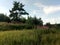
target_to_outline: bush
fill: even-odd
[[[28,24],[28,25],[25,26],[25,29],[33,29],[33,25]]]
[[[11,25],[0,25],[0,31],[12,30],[16,30],[27,29],[33,29],[33,26],[28,24],[18,24],[20,25],[16,24],[11,24],[13,25],[9,24]]]

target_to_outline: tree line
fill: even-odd
[[[23,17],[20,16],[25,15],[29,15],[29,13],[28,14],[24,8],[22,7],[26,6],[21,3],[16,1],[14,1],[13,6],[13,8],[8,11],[10,12],[9,16],[7,16],[4,14],[0,14],[0,22],[8,22],[9,23],[14,22],[18,23],[16,22],[22,23],[35,25],[43,25],[43,20],[42,22],[41,18],[37,18],[35,15],[34,17],[28,16],[28,18],[27,19]]]
[[[30,14],[24,9],[25,4],[24,6],[22,3],[15,1],[14,0],[13,7],[8,11],[10,12],[9,16],[8,16],[4,14],[0,13],[0,22],[15,23],[19,23],[22,24],[20,23],[24,24],[28,24],[34,26],[35,26],[35,28],[38,26],[43,26],[43,21],[41,18],[37,18],[36,16],[32,17],[28,15]],[[60,25],[60,24],[50,24],[48,21],[44,26],[48,26],[49,28],[53,27],[57,27],[55,26],[59,27]],[[27,15],[28,16],[27,19],[23,17],[20,17],[23,15]]]

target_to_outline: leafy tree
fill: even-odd
[[[28,15],[28,18],[26,22],[29,24],[33,24],[33,19],[30,15],[30,18]]]
[[[39,20],[35,15],[35,17],[28,17],[27,22],[29,24],[34,25],[34,28],[37,28],[37,24],[38,25],[42,26],[43,24],[43,22],[40,17]]]
[[[46,27],[47,25],[50,29],[51,27],[51,25],[49,21],[47,24],[46,22]]]
[[[22,17],[21,20],[22,23],[26,23],[26,18]]]
[[[38,19],[38,24],[41,26],[43,26],[43,20],[42,22],[41,18]]]
[[[38,25],[39,23],[38,18],[37,20],[36,15],[33,19],[33,23],[34,25]]]
[[[0,14],[0,22],[6,22],[10,21],[10,18],[7,16],[3,14]]]
[[[39,19],[35,16],[33,19],[33,23],[35,26],[36,29],[37,27],[37,25],[42,26],[43,24],[43,22],[40,17]]]
[[[15,21],[19,21],[20,20],[20,16],[23,15],[29,15],[24,9],[23,7],[25,6],[21,3],[16,1],[14,1],[13,6],[14,7],[10,10],[8,11],[10,11],[10,15],[9,15],[11,20]]]

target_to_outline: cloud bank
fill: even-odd
[[[58,5],[54,6],[55,5],[48,6],[44,5],[41,3],[34,3],[34,5],[35,5],[41,9],[42,7],[42,9],[45,14],[49,14],[54,13],[58,11],[60,11],[60,5],[56,6]]]
[[[60,23],[60,17],[56,18],[52,18],[46,19],[43,20],[44,24],[46,24],[48,22],[52,23],[50,24]]]

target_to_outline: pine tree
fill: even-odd
[[[16,1],[14,1],[13,6],[14,7],[10,10],[8,11],[10,11],[10,15],[9,15],[11,19],[11,20],[15,21],[19,21],[22,14],[23,15],[29,15],[24,9],[23,7],[25,6],[21,3]]]

